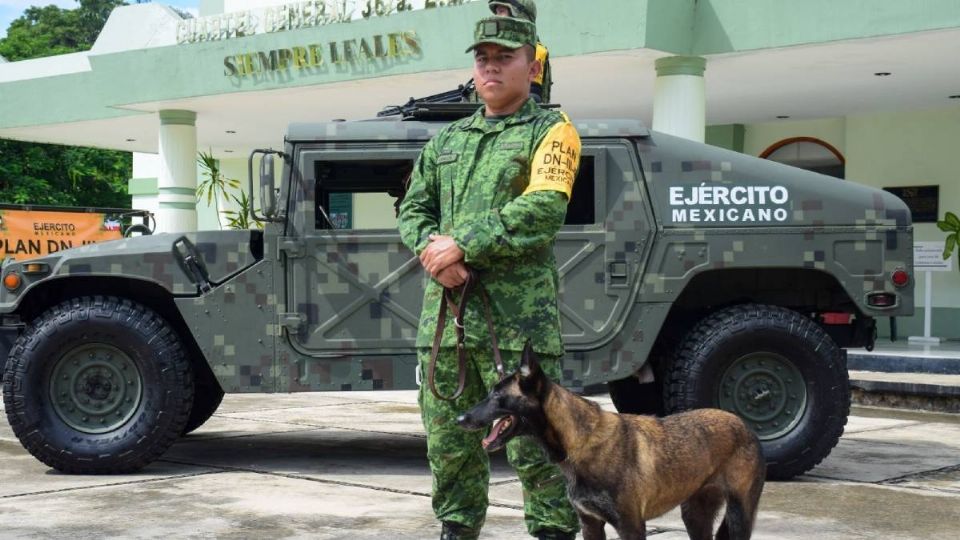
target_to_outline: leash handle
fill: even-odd
[[[493,348],[495,364],[498,375],[501,380],[506,376],[492,318],[492,312],[487,292],[483,287],[475,270],[468,268],[468,274],[464,283],[460,288],[460,303],[455,303],[453,299],[454,289],[444,288],[443,299],[440,304],[437,323],[428,370],[428,385],[435,398],[444,401],[453,401],[460,397],[465,389],[467,364],[465,344],[465,329],[463,317],[466,311],[468,299],[474,288],[479,287],[484,309],[484,313]],[[435,378],[436,366],[443,334],[445,328],[448,308],[453,314],[457,341],[458,367],[458,387],[451,396],[443,396],[436,387]]]

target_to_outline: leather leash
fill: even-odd
[[[443,295],[443,300],[440,304],[436,330],[433,343],[428,371],[428,384],[433,395],[438,399],[444,401],[453,401],[461,396],[465,388],[467,368],[467,358],[465,344],[465,328],[463,318],[469,298],[475,289],[479,289],[479,293],[483,303],[485,317],[493,348],[494,358],[497,372],[501,380],[505,377],[505,372],[492,319],[492,314],[488,295],[483,287],[475,270],[469,269],[468,275],[463,285],[459,288],[460,294],[460,299],[459,303],[454,302],[453,296],[456,289],[444,288]],[[435,379],[436,362],[439,354],[442,337],[446,324],[448,310],[453,313],[455,330],[457,339],[458,369],[458,386],[455,392],[450,396],[442,396],[436,388]]]

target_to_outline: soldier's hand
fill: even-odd
[[[468,274],[468,270],[463,262],[457,262],[440,271],[435,278],[440,284],[447,288],[455,288],[460,286],[466,281]]]
[[[440,272],[451,265],[457,262],[462,261],[464,257],[464,253],[457,245],[452,237],[443,235],[430,235],[430,244],[421,252],[420,257],[421,263],[431,276],[437,277]]]

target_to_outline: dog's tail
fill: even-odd
[[[755,441],[756,449],[756,459],[751,476],[749,488],[744,494],[732,491],[728,494],[726,511],[724,519],[716,535],[716,540],[750,540],[753,530],[766,475],[766,463],[759,445],[759,441]]]

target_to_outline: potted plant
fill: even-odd
[[[249,219],[250,200],[238,180],[226,177],[221,170],[219,162],[210,152],[199,152],[197,160],[201,170],[202,180],[197,189],[197,196],[198,202],[205,198],[208,207],[214,205],[216,212],[218,225],[222,230],[221,213],[227,217],[227,227],[231,229],[247,229],[252,227],[262,228],[262,223]],[[220,210],[221,200],[224,204],[232,200],[237,210]]]

